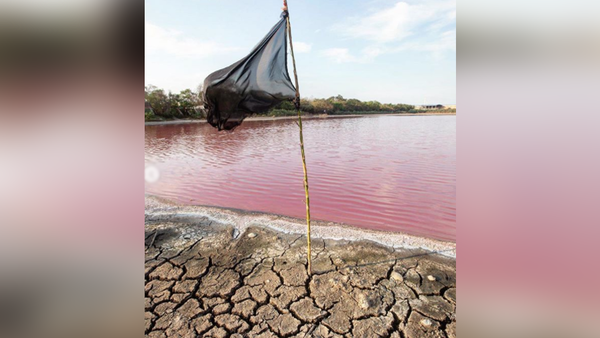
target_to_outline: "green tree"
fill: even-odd
[[[169,92],[168,97],[168,98],[170,105],[169,113],[169,117],[185,117],[182,110],[180,95]]]
[[[387,112],[393,112],[395,109],[394,105],[390,104],[382,104],[381,106],[381,110]]]
[[[346,111],[344,102],[333,102],[332,105],[333,106],[332,111],[335,112]]]
[[[325,114],[328,112],[333,112],[333,104],[326,100],[320,99],[317,99],[313,100],[312,104],[314,108],[314,112],[318,114]]]
[[[293,102],[285,100],[285,101],[280,102],[275,108],[275,109],[288,110],[295,110],[295,106]]]
[[[300,104],[300,109],[305,112],[311,113],[315,113],[315,108],[310,100],[305,99],[301,99]]]
[[[369,101],[364,103],[366,107],[365,107],[367,111],[380,111],[381,109],[381,103],[377,101]]]
[[[186,89],[181,91],[178,96],[179,106],[183,114],[187,117],[196,117],[199,112],[199,108],[198,108],[201,104],[200,98],[198,93],[194,92],[190,89]]]
[[[359,100],[355,99],[348,99],[345,104],[345,107],[347,111],[352,111],[350,112],[357,111],[363,111],[364,109],[363,103]]]
[[[168,95],[166,95],[162,89],[158,89],[157,87],[150,85],[145,90],[146,101],[149,105],[155,115],[165,117],[170,117],[171,102]]]

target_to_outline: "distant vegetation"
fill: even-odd
[[[200,85],[196,91],[188,89],[182,91],[178,94],[174,94],[170,92],[167,93],[163,90],[151,85],[145,88],[145,120],[148,121],[170,119],[177,119],[203,118],[206,116],[202,108],[201,95],[203,91]]]
[[[402,104],[383,104],[377,101],[368,101],[364,102],[357,99],[347,99],[340,95],[336,95],[325,99],[301,99],[300,107],[302,112],[313,114],[341,115],[350,114],[389,113],[407,112],[416,108],[412,105]],[[283,116],[296,114],[293,102],[284,101],[264,115],[271,116]]]
[[[177,94],[170,93],[151,85],[145,88],[145,99],[146,103],[145,116],[146,121],[154,121],[174,119],[197,119],[206,117],[202,102],[202,87],[200,86],[195,90],[187,89]],[[406,104],[384,104],[377,101],[368,101],[364,102],[357,99],[347,99],[338,95],[323,99],[301,99],[301,111],[305,113],[314,114],[340,115],[353,114],[411,113],[438,112],[455,112],[455,109],[451,109],[438,111],[416,110],[415,106]],[[256,116],[291,116],[297,113],[292,102],[284,101],[268,112]]]

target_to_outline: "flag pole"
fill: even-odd
[[[287,4],[287,0],[283,0],[283,10],[288,12],[287,19],[287,27],[289,38],[292,61],[294,73],[296,91],[295,106],[297,110],[301,153],[303,167],[304,177],[305,201],[306,209],[307,231],[307,269],[309,277],[312,273],[311,261],[311,235],[310,212],[310,205],[309,192],[308,179],[305,155],[301,114],[300,107],[300,96],[298,79],[295,60],[292,40],[292,36],[289,13]]]

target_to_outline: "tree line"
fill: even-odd
[[[146,107],[145,112],[146,120],[155,120],[179,118],[202,118],[207,117],[203,108],[201,84],[196,90],[187,89],[175,94],[151,85],[145,88],[145,97]],[[300,106],[302,112],[313,114],[327,114],[331,115],[352,114],[417,112],[414,105],[402,104],[381,103],[377,101],[361,101],[357,99],[347,99],[340,95],[322,99],[301,99]],[[284,101],[262,116],[284,116],[297,114],[294,105],[291,101]]]
[[[194,91],[191,89],[186,89],[177,94],[167,93],[162,89],[150,85],[145,87],[145,112],[146,120],[155,120],[177,118],[204,118],[205,114],[202,108],[202,87],[200,86]]]

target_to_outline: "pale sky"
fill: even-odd
[[[302,97],[326,98],[340,94],[346,98],[356,98],[363,101],[376,100],[385,103],[429,104],[456,104],[456,0],[431,1],[351,0],[337,1],[311,0],[288,0],[301,93]],[[175,92],[188,88],[194,89],[212,72],[230,65],[245,56],[279,19],[283,0],[146,0],[146,36],[145,83]]]

